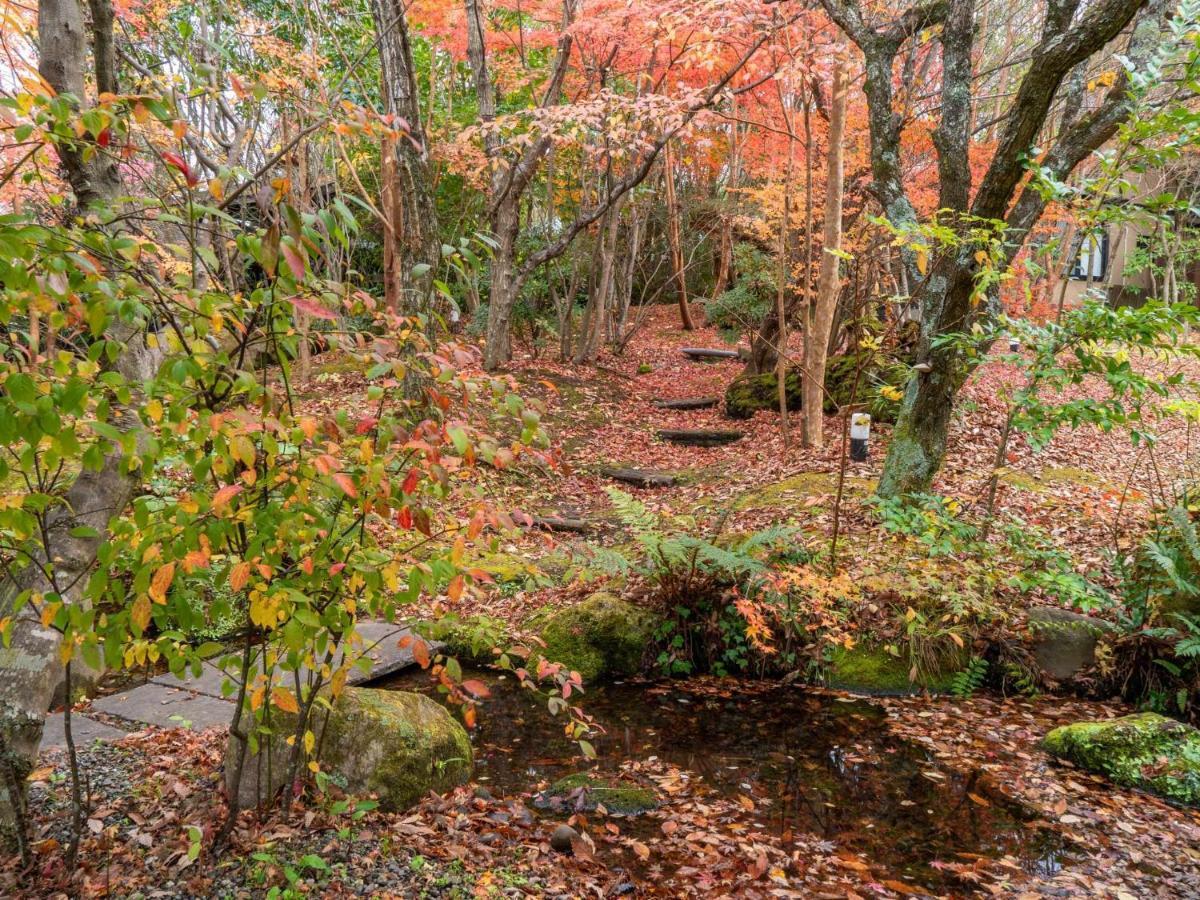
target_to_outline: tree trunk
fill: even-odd
[[[802,415],[803,419],[803,446],[818,448],[823,445],[823,413],[826,358],[840,286],[839,276],[844,182],[843,145],[847,93],[845,51],[839,46],[833,72],[828,137],[827,173],[822,254],[816,295],[811,308],[809,328],[805,332]]]
[[[399,134],[396,139],[385,139],[382,166],[382,198],[385,239],[384,258],[385,300],[390,310],[411,314],[431,312],[432,283],[439,260],[439,242],[431,174],[404,4],[401,0],[372,0],[372,12],[378,37],[385,108]],[[426,267],[423,273],[415,274],[414,269],[418,264]]]
[[[733,217],[728,207],[735,202],[740,169],[737,115],[737,97],[735,94],[732,100],[732,120],[729,126],[730,132],[727,180],[724,191],[724,207],[721,212],[716,257],[716,266],[712,296],[713,300],[732,286],[733,255]]]
[[[0,836],[9,844],[23,823],[25,777],[34,766],[47,710],[65,671],[60,652],[62,634],[41,624],[34,604],[25,604],[12,623],[10,645],[0,649]],[[83,469],[72,484],[58,513],[51,516],[41,552],[16,574],[0,598],[0,618],[9,615],[15,600],[24,590],[56,596],[67,605],[82,602],[89,572],[112,517],[123,513],[139,484],[137,472],[129,472],[128,461],[115,442],[99,471]],[[72,94],[83,107],[86,103],[84,69],[87,59],[84,23],[78,0],[40,0],[38,22],[41,75],[57,94]],[[115,165],[103,154],[84,155],[81,147],[55,146],[81,213],[91,206],[115,203],[125,192]],[[117,321],[105,337],[122,347],[111,367],[134,386],[153,376],[161,354],[145,346],[141,330]],[[100,83],[115,84],[115,72],[105,69],[110,33],[96,35]],[[113,421],[126,433],[141,430],[136,411],[120,410]],[[96,0],[108,14],[93,17],[101,28],[112,23],[111,6]],[[75,537],[75,529],[95,529],[96,537]]]
[[[1026,158],[1043,127],[1061,85],[1072,70],[1099,52],[1139,15],[1125,56],[1137,62],[1152,53],[1172,5],[1168,0],[1098,0],[1081,8],[1075,3],[1050,4],[986,172],[974,192],[968,158],[971,138],[975,0],[949,0],[912,6],[881,26],[867,21],[857,0],[821,0],[823,8],[864,53],[874,193],[891,225],[904,229],[916,221],[915,209],[905,191],[900,137],[904,121],[893,103],[893,67],[900,48],[917,33],[941,24],[942,69],[940,118],[934,132],[939,178],[938,208],[951,212],[941,220],[963,229],[980,220],[1004,220],[1006,241],[1000,264],[1009,266],[1044,210],[1046,201],[1034,185],[1021,186],[1027,174]],[[992,314],[986,304],[973,303],[975,255],[967,249],[946,252],[926,277],[909,251],[901,278],[921,291],[922,331],[918,354],[923,369],[910,378],[880,479],[879,494],[887,498],[928,489],[942,461],[953,402],[973,365],[961,351],[938,339],[953,333],[967,333],[978,317]],[[1053,146],[1038,159],[1045,172],[1064,180],[1082,160],[1113,136],[1132,108],[1127,75],[1123,70],[1098,106],[1066,125]]]
[[[671,278],[675,286],[681,321],[681,327],[686,331],[694,330],[695,326],[689,310],[680,225],[680,211],[678,206],[674,174],[675,170],[672,149],[668,142],[664,155],[665,179],[665,200],[667,208],[668,228],[671,268]]]

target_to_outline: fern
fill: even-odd
[[[1036,675],[1019,663],[1010,661],[1004,665],[1005,685],[1011,685],[1020,694],[1029,697],[1035,697],[1040,693]]]
[[[1167,517],[1174,527],[1183,544],[1188,551],[1193,562],[1200,565],[1200,539],[1186,509],[1177,505],[1170,508],[1167,513]]]
[[[608,487],[606,491],[621,524],[632,531],[639,538],[657,534],[659,523],[654,514],[647,509],[643,503],[628,493],[616,488]]]
[[[961,698],[968,698],[978,691],[982,686],[987,675],[989,665],[986,659],[973,655],[965,667],[951,677],[950,692],[954,695]]]

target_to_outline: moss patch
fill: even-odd
[[[778,397],[778,381],[775,371],[756,375],[743,375],[734,380],[725,391],[725,412],[731,419],[750,419],[758,410],[777,410],[779,402]],[[801,409],[801,375],[798,368],[789,369],[785,377],[785,384],[787,408],[792,411]]]
[[[1142,789],[1182,804],[1200,805],[1200,730],[1154,713],[1141,713],[1107,721],[1075,723],[1052,730],[1042,742],[1043,748],[1053,755],[1069,760],[1089,771],[1105,775],[1117,784]]]
[[[542,806],[561,806],[589,812],[602,805],[607,812],[625,815],[636,815],[658,807],[657,796],[652,789],[629,784],[613,779],[604,779],[588,773],[576,773],[560,779],[539,795],[536,802]]]
[[[1033,492],[1041,492],[1057,486],[1078,486],[1098,488],[1106,487],[1109,482],[1094,473],[1074,467],[1050,467],[1043,470],[1035,476],[1021,471],[1007,470],[1000,475],[1000,481],[1022,490]]]
[[[810,497],[836,494],[837,487],[837,472],[806,472],[760,487],[744,494],[735,501],[733,507],[734,511],[792,506]],[[874,491],[878,481],[874,479],[846,476],[844,489],[847,496],[866,496]]]
[[[550,661],[561,663],[580,674],[585,681],[632,675],[640,671],[644,652],[653,635],[655,618],[652,614],[604,591],[593,594],[575,606],[554,610],[546,608],[536,613],[529,623],[545,642],[544,657]]]
[[[916,681],[911,680],[911,665],[907,659],[893,656],[885,648],[860,645],[850,649],[836,648],[830,660],[826,676],[826,686],[856,693],[881,696],[914,694],[922,691],[943,692],[948,690],[952,679],[953,669],[930,674],[919,673]]]

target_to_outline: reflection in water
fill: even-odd
[[[882,711],[867,703],[811,695],[798,688],[706,679],[691,681],[617,684],[592,688],[580,702],[606,730],[596,741],[598,770],[616,770],[623,761],[656,757],[691,772],[722,793],[752,796],[760,826],[783,836],[801,831],[815,834],[842,848],[866,854],[875,864],[933,889],[947,881],[937,862],[968,862],[977,857],[1014,856],[1031,874],[1054,875],[1065,858],[1056,834],[1028,825],[1021,809],[991,793],[977,773],[966,776],[939,767],[920,746],[895,738],[886,728]],[[504,795],[536,791],[539,781],[555,779],[582,767],[576,748],[563,734],[562,724],[509,676],[486,672],[472,674],[488,683],[492,691],[472,737],[476,750],[476,778]],[[426,674],[406,673],[386,682],[386,687],[433,692]]]

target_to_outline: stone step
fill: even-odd
[[[712,408],[718,405],[720,397],[707,397],[672,400],[661,399],[653,401],[653,405],[659,409],[676,410],[695,410]]]
[[[528,515],[523,517],[521,523],[528,527],[554,532],[588,533],[592,526],[584,519],[575,517],[551,515]]]
[[[601,474],[609,478],[643,488],[675,486],[678,482],[677,476],[667,472],[656,470],[646,470],[633,468],[607,467],[600,470]]]
[[[76,711],[72,716],[72,735],[77,748],[85,747],[98,740],[111,741],[124,737],[127,732],[90,718]],[[60,712],[48,714],[45,720],[39,751],[66,746],[64,714]]]
[[[156,676],[144,685],[96,700],[90,709],[131,723],[133,727],[150,725],[166,729],[182,727],[197,729],[228,725],[232,720],[236,690],[227,698],[221,688],[227,677],[215,664],[205,664],[199,676],[164,674]],[[373,662],[368,672],[357,666],[349,670],[347,684],[356,685],[379,679],[415,663],[411,646],[399,647],[400,640],[411,634],[410,629],[397,624],[372,620],[359,623],[358,631],[364,642],[364,656]],[[94,739],[113,740],[125,733],[77,713],[72,721],[76,742],[81,745]],[[43,748],[65,744],[61,713],[47,717],[42,744]],[[431,652],[440,649],[440,644],[430,642]]]
[[[724,359],[740,359],[740,352],[736,349],[714,348],[684,347],[680,351],[690,359],[697,361],[712,361]]]
[[[657,431],[659,439],[686,446],[713,447],[736,442],[744,437],[744,432],[728,430],[667,430]]]

